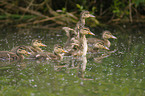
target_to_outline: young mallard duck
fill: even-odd
[[[94,44],[94,48],[100,49],[104,49],[109,50],[109,48],[105,46],[104,47],[104,43],[100,41],[99,41]]]
[[[75,37],[73,36],[77,35],[76,31],[73,29],[68,27],[64,27],[61,29],[65,30],[66,34],[67,37],[70,38]]]
[[[88,49],[86,37],[85,35],[90,34],[90,35],[94,35],[95,34],[91,32],[89,28],[84,28],[80,29],[80,33],[79,31],[80,35],[80,38],[76,38],[72,41],[75,43],[72,43],[74,46],[69,52],[64,55],[67,55],[80,56],[85,56],[87,53],[87,49]]]
[[[62,53],[67,53],[65,52],[67,51],[63,50],[62,46],[61,46],[57,44],[54,46],[54,53],[46,52],[39,52],[35,57],[35,59],[40,60],[46,60],[44,59],[51,60],[62,60],[63,58]]]
[[[111,45],[110,41],[108,39],[110,38],[117,39],[117,37],[113,36],[110,31],[104,31],[102,36],[103,40],[95,38],[87,38],[88,42],[89,45],[93,45],[97,42],[99,41],[100,43],[101,41],[103,45],[109,48]]]
[[[91,17],[96,17],[92,15],[91,15],[89,11],[82,11],[80,16],[80,20],[77,22],[75,30],[78,29],[83,28],[85,25],[85,19]]]
[[[98,52],[100,48],[101,49],[109,50],[109,48],[105,46],[104,47],[104,42],[98,41],[96,43],[95,41],[95,45],[94,43],[92,47],[89,46],[88,51],[89,52]]]
[[[24,49],[26,49],[25,46],[19,46],[15,51],[15,52],[4,51],[0,51],[0,60],[4,62],[5,61],[13,62],[16,61],[22,61],[24,58],[23,54],[24,55],[26,55],[31,54]]]
[[[80,16],[80,20],[78,21],[76,25],[75,30],[77,33],[79,38],[79,33],[80,29],[84,28],[85,24],[85,19],[91,17],[96,17],[92,15],[91,15],[89,11],[82,11]]]
[[[34,52],[43,52],[43,50],[39,47],[43,46],[41,47],[46,47],[48,45],[43,44],[40,40],[34,39],[36,40],[32,40],[32,46],[27,46],[25,47],[33,51]]]
[[[44,47],[48,46],[40,42],[42,41],[36,39],[34,39],[36,40],[32,40],[32,46],[25,46],[27,51],[31,52],[32,54],[35,53],[39,52],[43,52],[43,51],[40,47],[40,46]],[[16,47],[11,50],[11,52],[15,52],[15,51],[19,46]]]
[[[65,49],[69,49],[73,48],[72,41],[77,35],[76,31],[73,29],[68,27],[64,27],[61,29],[65,30],[66,34],[67,38],[68,37],[66,42],[64,46]]]

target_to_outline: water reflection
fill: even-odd
[[[83,78],[81,79],[87,80],[87,78],[85,78],[85,73],[87,62],[87,60],[86,56],[83,56],[79,58],[81,61],[78,68],[78,77]]]
[[[116,52],[117,50],[116,49],[112,51],[106,51],[98,56],[96,57],[97,56],[93,56],[94,58],[94,62],[98,63],[102,63],[102,60],[105,58],[109,57],[111,54]],[[97,55],[98,55],[98,54],[97,53]]]
[[[72,57],[70,55],[69,60],[68,58],[64,60],[68,60],[67,61],[68,62],[64,61],[63,64],[59,63],[55,64],[54,69],[54,70],[58,71],[62,71],[63,68],[67,69],[65,71],[65,73],[69,73],[72,71],[69,71],[73,69],[77,70],[76,72],[77,76],[83,80],[92,80],[94,79],[85,77],[85,72],[87,64],[87,59],[88,57],[88,59],[93,58],[94,62],[98,63],[102,63],[102,60],[105,58],[109,57],[111,54],[116,52],[118,50],[113,50],[115,51],[106,51],[106,52],[102,54],[101,53],[99,57],[97,53],[97,57],[96,54],[92,54],[88,56],[89,57],[84,56]]]
[[[84,78],[84,74],[86,67],[87,63],[87,59],[86,56],[81,56],[79,57],[71,57],[71,59],[67,62],[64,61],[65,63],[66,64],[62,63],[65,65],[58,64],[60,65],[56,64],[58,65],[54,65],[56,66],[54,67],[56,71],[62,71],[61,68],[66,68],[65,72],[68,73],[70,73],[72,69],[73,71],[75,69],[77,72],[76,73],[79,78]]]

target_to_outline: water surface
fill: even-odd
[[[9,64],[6,66],[4,66],[4,63],[1,63],[0,72],[0,96],[76,96],[135,96],[145,96],[145,71],[144,73],[145,67],[145,34],[141,28],[132,28],[128,29],[124,27],[120,28],[107,28],[113,32],[111,33],[119,39],[115,40],[110,39],[112,44],[110,50],[110,54],[103,53],[93,54],[87,54],[87,57],[81,57],[77,58],[73,57],[64,57],[63,61],[45,61],[25,60],[19,64]],[[62,30],[58,30],[54,31],[38,29],[10,29],[6,28],[1,30],[0,41],[0,50],[11,50],[14,46],[23,45],[30,45],[32,39],[37,39],[35,38],[41,39],[44,44],[48,45],[47,47],[42,49],[52,52],[54,44],[64,44],[67,38]],[[95,37],[101,38],[101,30],[92,29],[95,34],[99,34]]]

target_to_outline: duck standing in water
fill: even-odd
[[[26,50],[25,46],[19,46],[15,51],[15,52],[4,51],[0,51],[0,61],[7,62],[8,61],[9,62],[13,62],[18,61],[16,62],[20,61],[21,62],[24,58],[23,54],[24,55],[29,55],[30,53],[26,51]]]
[[[102,36],[103,40],[95,38],[87,38],[88,42],[89,47],[90,46],[93,46],[93,48],[104,49],[109,50],[110,45],[111,47],[111,42],[107,39],[114,38],[112,39],[117,39],[117,37],[113,36],[110,31],[104,31]]]
[[[40,47],[40,46],[44,47],[48,46],[44,44],[39,40],[35,39],[33,40],[32,41],[32,46],[24,46],[26,47],[26,51],[27,50],[32,54],[38,53],[39,52],[43,52],[43,51]],[[15,51],[19,46],[16,47],[11,50],[11,52],[15,52]]]
[[[95,35],[95,34],[91,32],[89,28],[84,28],[80,30],[80,40],[79,41],[81,42],[82,50],[82,56],[86,56],[88,48],[86,36],[87,34],[91,35]]]
[[[38,60],[47,60],[45,59],[50,60],[62,60],[63,58],[63,57],[62,53],[66,53],[65,49],[64,51],[63,48],[63,47],[57,44],[54,46],[54,53],[46,52],[39,52],[36,56],[35,54],[35,59]]]

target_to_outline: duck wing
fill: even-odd
[[[36,59],[40,60],[44,59],[45,61],[46,59],[49,60],[54,59],[58,59],[56,55],[52,53],[48,52],[40,52],[36,55]]]
[[[99,41],[99,42],[103,42],[103,40],[95,38],[87,38],[87,43],[89,44],[93,44]]]

